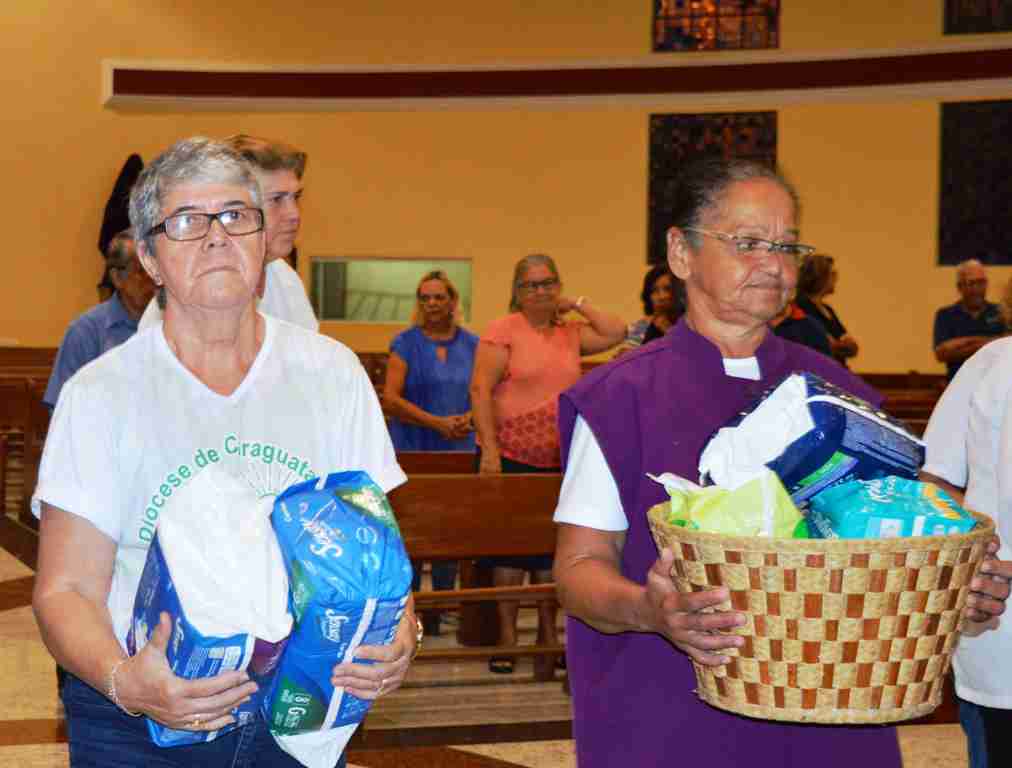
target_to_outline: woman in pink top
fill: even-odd
[[[536,254],[520,259],[514,271],[509,315],[493,321],[479,340],[471,386],[472,404],[479,446],[479,473],[559,472],[561,463],[557,422],[558,395],[581,377],[580,355],[600,353],[620,343],[625,335],[625,324],[620,318],[593,307],[585,297],[572,300],[561,295],[561,281],[555,263],[548,255]],[[521,585],[526,570],[532,572],[532,583],[551,582],[552,556],[548,556],[496,558],[484,561],[492,567],[495,586]],[[516,645],[517,603],[498,603],[501,646]],[[555,608],[542,603],[539,607],[538,644],[556,643]],[[513,658],[494,657],[488,667],[495,673],[513,672]],[[562,317],[571,310],[581,314],[586,322],[563,321]]]

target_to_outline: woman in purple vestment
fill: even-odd
[[[669,266],[686,285],[688,312],[667,336],[589,374],[559,399],[560,432],[566,473],[555,518],[558,525],[555,573],[560,599],[567,612],[567,654],[574,708],[574,728],[579,768],[611,766],[703,765],[707,768],[809,766],[815,762],[822,768],[897,768],[901,761],[895,731],[889,727],[795,725],[740,717],[709,706],[694,696],[695,679],[689,657],[706,666],[726,663],[725,649],[742,645],[742,638],[717,632],[744,624],[744,616],[735,612],[702,612],[728,599],[727,588],[688,595],[677,594],[670,580],[671,551],[658,555],[646,522],[646,509],[666,498],[663,488],[644,476],[646,472],[696,476],[698,454],[712,433],[790,371],[806,369],[875,404],[882,400],[876,392],[826,356],[774,336],[767,328],[796,287],[799,260],[815,249],[798,244],[797,195],[772,169],[747,161],[706,160],[685,171],[674,196],[667,239]],[[968,618],[979,622],[1002,613],[1008,582],[976,579]],[[1001,572],[1012,577],[1012,563],[1001,563]]]

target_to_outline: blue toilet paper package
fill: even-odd
[[[258,692],[236,710],[236,723],[218,731],[200,732],[173,729],[147,718],[147,726],[152,739],[158,746],[167,747],[210,741],[227,732],[252,721],[269,688],[285,645],[285,640],[273,643],[258,639],[248,632],[222,637],[203,634],[188,620],[178,594],[157,533],[150,546],[135,601],[133,618],[127,639],[128,652],[132,656],[142,649],[157,625],[162,612],[168,612],[172,623],[172,632],[167,651],[168,664],[176,675],[189,679],[208,677],[224,672],[245,669],[259,687]]]
[[[839,483],[851,480],[869,480],[889,476],[915,479],[924,459],[924,445],[901,424],[873,406],[813,374],[805,372],[791,374],[750,409],[719,431],[705,448],[700,459],[700,472],[718,484],[733,483],[721,475],[733,475],[736,470],[765,465],[779,476],[796,504],[804,508],[813,496]]]
[[[288,572],[295,626],[269,695],[263,705],[264,716],[275,736],[287,736],[361,722],[372,703],[335,688],[329,683],[334,665],[352,659],[358,646],[391,643],[410,594],[412,570],[393,513],[382,490],[363,472],[344,472],[292,486],[277,498],[271,518]]]

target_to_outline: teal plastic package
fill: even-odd
[[[872,480],[846,482],[824,491],[811,500],[808,512],[809,531],[813,538],[885,538],[950,534],[969,532],[976,524],[974,518],[947,494],[935,485],[893,476]]]
[[[270,695],[265,699],[263,713],[274,736],[282,738],[361,722],[371,704],[331,685],[332,668],[339,663],[352,660],[358,646],[391,643],[410,594],[412,571],[394,516],[383,492],[365,472],[344,472],[292,486],[276,499],[271,518],[289,576],[294,629],[278,669]]]

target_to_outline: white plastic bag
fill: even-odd
[[[274,497],[257,498],[256,491],[213,464],[201,471],[178,491],[159,519],[158,536],[177,591],[189,621],[204,634],[222,636],[244,632],[269,642],[278,642],[290,634],[293,619],[288,611],[288,576],[270,520]]]

